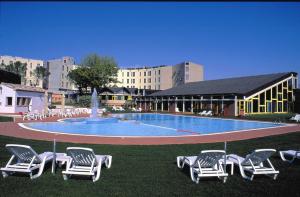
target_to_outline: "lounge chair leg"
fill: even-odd
[[[8,177],[10,175],[6,172],[2,171],[2,174],[4,178]]]
[[[63,178],[64,180],[68,180],[68,175],[63,174]]]
[[[111,167],[112,161],[112,156],[107,156],[105,162],[106,167],[109,168]]]
[[[197,183],[197,180],[199,183],[199,178],[196,179],[194,174],[194,170],[191,166],[190,169],[190,174],[192,181]]]
[[[226,183],[227,179],[227,177],[223,177],[223,183]]]
[[[97,167],[96,176],[93,176],[93,182],[95,182],[99,180],[101,172],[101,160],[99,164]]]

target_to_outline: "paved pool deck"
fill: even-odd
[[[20,118],[15,118],[15,122],[0,122],[0,135],[20,138],[29,139],[51,141],[55,138],[57,142],[66,142],[88,144],[103,144],[126,145],[155,145],[178,144],[190,144],[209,143],[244,140],[268,136],[277,135],[295,132],[300,132],[300,124],[289,124],[291,125],[275,128],[270,128],[255,130],[238,131],[229,133],[212,134],[208,135],[189,136],[167,137],[108,137],[76,135],[62,134],[58,134],[43,132],[35,131],[23,128],[18,125],[18,123],[35,122],[54,122],[62,118],[56,117],[49,117],[42,120],[32,120],[30,121],[26,120],[24,121]],[[78,117],[87,117],[87,115],[75,116]]]

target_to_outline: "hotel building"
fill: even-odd
[[[117,78],[120,83],[112,84],[118,87],[134,88],[143,89],[159,90],[163,90],[178,86],[186,83],[199,81],[203,81],[203,66],[192,62],[184,62],[173,66],[169,66],[165,65],[152,67],[127,68],[119,69]]]
[[[18,61],[22,63],[27,65],[27,68],[25,72],[24,81],[21,82],[22,85],[39,87],[43,88],[43,81],[42,79],[38,79],[35,75],[35,69],[40,66],[44,67],[43,66],[43,61],[41,60],[25,58],[21,57],[11,56],[0,56],[0,64],[2,64],[7,65],[12,64]]]
[[[47,69],[50,73],[49,77],[46,81],[46,87],[47,87],[49,91],[60,91],[77,90],[77,88],[75,84],[71,82],[69,78],[68,79],[68,74],[71,70],[76,69],[79,65],[75,65],[75,61],[74,58],[70,57],[62,57],[62,58],[50,60],[45,61],[44,64]]]

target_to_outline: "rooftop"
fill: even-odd
[[[3,82],[0,84],[10,88],[14,90],[26,91],[33,92],[40,92],[44,93],[45,91],[44,89],[37,87],[28,86],[17,84],[7,83],[3,83]]]
[[[293,72],[285,72],[283,73],[278,73],[261,75],[241,77],[221,79],[215,80],[209,80],[197,82],[193,82],[185,84],[172,88],[154,93],[148,96],[166,96],[187,95],[215,95],[228,94],[243,95],[245,96],[250,95],[259,90],[268,87],[270,84],[278,82],[283,79],[291,75],[297,76],[297,73]]]

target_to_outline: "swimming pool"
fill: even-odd
[[[99,136],[122,137],[161,137],[192,136],[212,134],[245,130],[279,127],[286,125],[282,124],[278,124],[267,122],[249,121],[228,119],[212,118],[165,114],[139,113],[130,113],[126,114],[115,114],[112,116],[118,118],[118,121],[114,121],[103,124],[88,124],[84,123],[83,118],[77,118],[65,119],[60,122],[24,123],[20,126],[34,130],[46,132],[72,134],[92,135]]]

